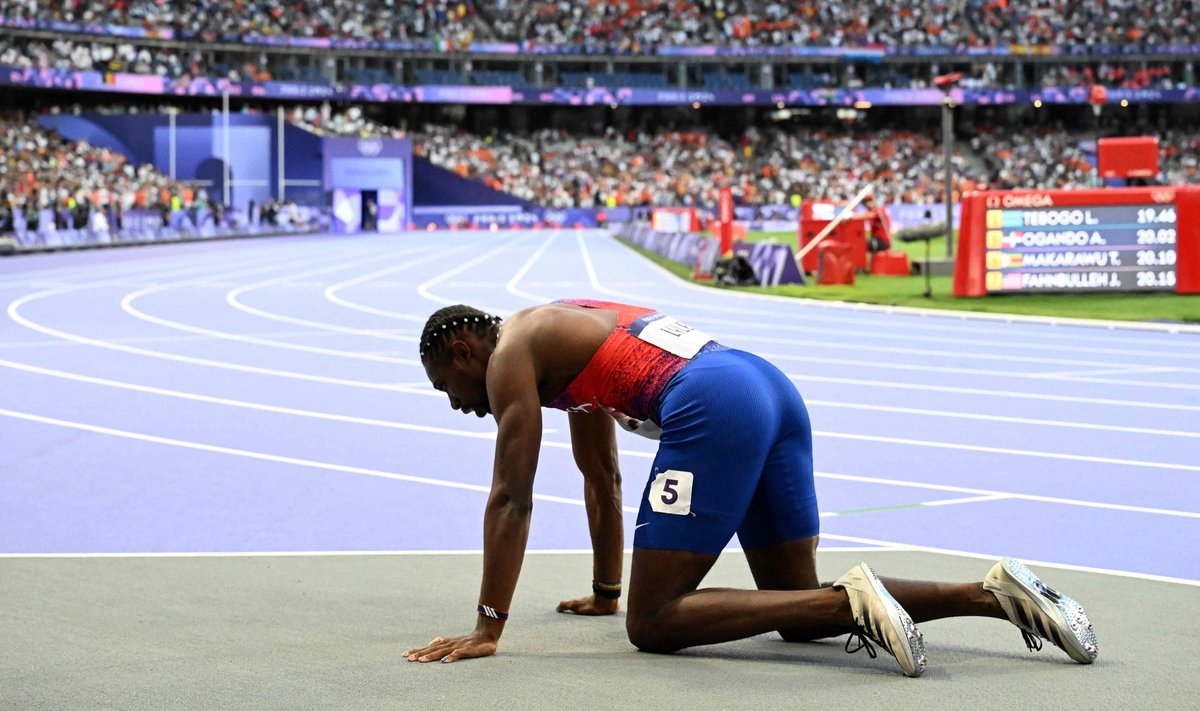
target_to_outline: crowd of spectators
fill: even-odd
[[[103,72],[124,72],[138,74],[151,74],[173,78],[188,75],[204,75],[209,73],[203,55],[198,51],[182,52],[160,47],[140,46],[125,42],[118,44],[91,41],[79,38],[72,40],[67,39],[45,40],[36,39],[8,40],[0,38],[0,66],[22,68],[49,69],[68,71],[91,70]]]
[[[94,220],[103,220],[102,231],[119,228],[125,212],[133,209],[166,211],[174,207],[192,207],[209,202],[203,191],[169,179],[150,165],[134,165],[123,155],[114,151],[89,145],[86,141],[71,141],[50,130],[42,128],[28,112],[0,108],[0,232],[9,231],[17,209],[31,222],[30,229],[36,231],[39,212],[52,210],[58,229],[97,227]]]
[[[406,137],[412,140],[416,155],[454,172],[530,202],[556,208],[654,204],[661,205],[715,204],[721,187],[731,187],[740,205],[786,205],[794,194],[809,199],[846,200],[870,183],[882,203],[932,204],[943,200],[942,149],[930,138],[936,131],[788,126],[755,127],[731,138],[700,129],[646,131],[609,128],[596,135],[544,128],[524,135],[498,131],[482,135],[442,126],[412,131],[375,122],[357,107],[338,113],[326,106],[290,109],[288,119],[298,126],[324,135]],[[64,138],[40,126],[30,113],[8,109],[0,111],[0,231],[11,228],[15,209],[30,217],[49,209],[61,228],[79,227],[99,213],[116,229],[124,212],[133,209],[167,212],[183,208],[220,209],[202,190],[169,179],[149,165],[136,166],[117,152]],[[962,141],[954,159],[956,190],[1036,188],[1067,189],[1095,186],[1095,172],[1085,147],[1095,136],[1076,134],[1059,125],[1032,130],[974,128],[972,137]],[[1200,132],[1173,129],[1160,131],[1161,183],[1200,184]]]
[[[311,108],[291,112],[290,119],[299,126],[328,135],[406,137],[413,141],[415,154],[439,166],[531,202],[557,208],[647,204],[670,205],[715,203],[721,187],[731,186],[740,205],[786,205],[791,195],[845,201],[870,182],[882,203],[936,204],[944,199],[942,147],[929,137],[937,132],[791,127],[755,127],[730,140],[700,129],[650,132],[609,128],[594,136],[552,128],[521,134],[498,131],[483,135],[443,126],[429,126],[413,131],[378,124],[355,109],[342,116]],[[954,191],[1031,188],[1074,189],[1096,186],[1096,174],[1087,149],[1095,134],[1075,134],[1059,124],[1032,130],[978,128],[958,146],[954,156]],[[1162,182],[1200,184],[1200,133],[1160,131]]]
[[[1039,81],[1043,87],[1058,87],[1089,86],[1098,83],[1108,87],[1117,87],[1129,89],[1174,89],[1176,82],[1172,79],[1170,66],[1156,65],[1132,68],[1123,65],[1104,62],[1094,69],[1088,66],[1050,65],[1044,68]]]
[[[620,0],[612,3],[595,0],[341,0],[66,0],[50,3],[33,0],[0,0],[0,16],[21,20],[55,20],[87,24],[133,25],[153,32],[169,30],[209,41],[224,37],[325,37],[384,40],[433,39],[447,46],[464,47],[479,39],[639,51],[662,45],[807,46],[884,46],[1129,45],[1200,44],[1200,4],[1190,0],[932,0],[862,0],[858,2],[830,2],[819,0]]]
[[[135,26],[152,34],[175,33],[177,38],[197,38],[207,41],[230,38],[297,37],[373,40],[437,39],[449,45],[469,45],[475,33],[475,8],[472,0],[189,0],[64,0],[48,3],[37,0],[0,0],[0,16],[17,21],[56,21],[95,26],[102,25]]]
[[[359,106],[352,106],[345,111],[334,113],[328,104],[323,104],[320,108],[309,106],[297,106],[288,111],[287,118],[290,122],[310,132],[325,136],[364,137],[403,138],[407,135],[406,131],[402,128],[388,126],[377,122],[368,117]]]
[[[860,130],[753,128],[731,141],[701,130],[647,132],[607,130],[603,135],[585,136],[548,128],[525,136],[499,132],[483,136],[445,128],[430,127],[409,134],[417,154],[440,166],[532,202],[558,208],[653,204],[664,205],[715,204],[721,187],[731,186],[739,205],[786,205],[793,194],[819,199],[848,200],[869,182],[882,203],[930,204],[944,201],[944,179],[941,147],[924,133],[889,130]],[[1075,134],[1058,125],[1035,130],[981,129],[954,152],[954,193],[982,189],[1077,189],[1097,186],[1096,171],[1086,150],[1095,136]],[[1161,131],[1161,182],[1200,184],[1200,133]]]
[[[512,41],[530,48],[562,46],[593,52],[645,52],[661,46],[710,45],[739,47],[818,46],[1005,46],[1011,44],[1103,45],[1152,47],[1168,44],[1200,44],[1200,2],[1189,0],[1106,0],[1092,3],[1067,0],[865,0],[856,3],[809,0],[698,0],[694,2],[647,0],[408,0],[117,0],[63,0],[49,4],[32,0],[0,0],[0,15],[11,27],[34,21],[63,21],[95,26],[110,24],[134,26],[152,33],[174,32],[177,38],[199,40],[206,44],[168,46],[135,39],[64,34],[54,38],[13,34],[0,38],[0,66],[152,74],[174,79],[199,76],[264,81],[275,79],[349,83],[410,82],[414,77],[394,76],[391,69],[350,70],[331,63],[320,67],[257,44],[214,60],[207,43],[284,37],[371,40],[431,40],[446,50],[463,49],[479,41]],[[1094,82],[1131,89],[1173,88],[1180,80],[1167,65],[1145,66],[1108,62],[1090,66],[1038,63],[1034,81],[1044,87],[1086,85]],[[870,77],[858,77],[851,64],[844,76],[821,73],[817,86],[919,88],[929,85],[929,72],[869,67]],[[962,86],[980,88],[1016,87],[1010,64],[976,63]],[[712,78],[731,82],[730,88],[750,87],[756,78],[738,73],[712,72]]]
[[[1138,45],[1189,44],[1200,42],[1200,7],[1191,0],[1106,0],[1100,3],[1063,0],[865,0],[861,2],[827,2],[820,0],[699,0],[695,2],[632,0],[621,2],[542,0],[521,3],[514,0],[481,0],[476,6],[499,38],[535,43],[637,51],[663,45],[774,46],[879,46],[886,47],[1048,45]]]
[[[522,136],[503,133],[481,136],[445,128],[430,128],[410,134],[417,155],[459,174],[533,202],[557,208],[652,204],[714,204],[722,187],[731,187],[740,205],[787,204],[791,195],[846,200],[868,183],[875,184],[878,197],[885,202],[930,203],[942,200],[941,156],[932,140],[922,135],[904,131],[844,132],[814,129],[753,128],[732,141],[704,131],[622,132],[609,128],[604,135],[584,136],[549,129]],[[969,165],[960,154],[954,159],[960,175]]]
[[[526,79],[517,72],[444,72],[436,80],[425,76],[436,71],[415,69],[412,77],[382,69],[337,68],[337,63],[304,64],[293,55],[276,54],[263,47],[227,55],[220,62],[200,49],[178,49],[129,40],[101,41],[82,35],[52,39],[0,36],[0,67],[149,74],[184,81],[197,76],[243,81],[300,80],[318,83],[488,83],[494,74],[502,84],[522,84]],[[1182,76],[1174,76],[1169,64],[1126,64],[1104,61],[1091,65],[1043,63],[1036,65],[1036,84],[1042,87],[1089,86],[1093,83],[1129,89],[1170,89],[1184,86]],[[787,88],[832,88],[855,89],[875,87],[921,89],[931,86],[931,69],[874,65],[866,67],[848,64],[836,76],[830,65],[812,73],[787,76]],[[624,72],[609,76],[564,71],[558,79],[564,85],[638,86],[637,78],[654,77],[654,86],[665,88],[670,84],[660,68],[658,72]],[[976,62],[960,84],[964,88],[1014,88],[1016,78],[1010,66],[995,62]],[[700,79],[707,88],[752,88],[752,73],[711,70]],[[710,85],[710,78],[725,82]]]
[[[1082,137],[1064,130],[1060,126],[1031,131],[980,129],[970,141],[971,148],[987,168],[982,184],[993,189],[1042,188],[1051,189],[1075,189],[1095,186],[1095,170],[1081,147]]]
[[[1187,132],[1173,128],[1160,134],[1160,182],[1171,185],[1200,184],[1200,131]]]

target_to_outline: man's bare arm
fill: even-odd
[[[523,561],[532,509],[534,479],[540,447],[542,425],[535,370],[531,358],[509,350],[510,357],[501,358],[494,354],[488,372],[488,395],[498,427],[492,486],[484,516],[484,567],[479,602],[481,611],[477,618],[474,632],[468,635],[436,638],[425,647],[407,652],[409,661],[451,661],[494,654],[503,631]]]
[[[623,515],[621,495],[621,482],[614,425],[611,418],[602,411],[587,413],[570,413],[569,418],[574,459],[584,477],[584,495],[593,550],[593,582],[605,584],[621,583],[623,556]],[[581,614],[611,614],[619,609],[619,600],[594,593],[581,598],[563,601],[557,611]]]

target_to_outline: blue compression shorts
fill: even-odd
[[[793,383],[773,365],[751,353],[730,349],[702,353],[676,374],[661,394],[659,418],[662,431],[660,445],[640,506],[634,538],[634,547],[720,554],[736,532],[744,549],[753,549],[818,535],[819,521],[813,474],[811,427],[806,408]]]

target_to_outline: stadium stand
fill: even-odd
[[[665,2],[634,0],[613,3],[595,2],[488,0],[401,2],[374,0],[319,2],[312,0],[192,0],[128,0],[116,3],[84,0],[44,3],[33,0],[2,0],[0,14],[17,24],[54,21],[96,26],[109,24],[136,27],[152,33],[207,38],[290,37],[368,39],[436,38],[462,48],[478,38],[543,45],[581,46],[601,50],[640,51],[658,46],[707,45],[758,46],[984,46],[1077,44],[1151,47],[1166,44],[1188,44],[1200,41],[1200,8],[1189,0],[1108,0],[1103,3],[1069,3],[1058,0],[974,0],[923,2],[916,0],[870,0],[860,3],[831,3],[808,0],[786,3],[775,0],[701,0],[697,2]]]
[[[51,3],[0,0],[0,67],[164,76],[169,91],[197,77],[320,84],[533,86],[578,89],[798,90],[926,89],[945,64],[918,54],[919,48],[1003,48],[1012,45],[1079,45],[1078,55],[1046,53],[1035,61],[997,55],[948,60],[964,71],[961,88],[1083,88],[1099,83],[1116,89],[1153,90],[1195,86],[1192,56],[1153,53],[1168,45],[1200,42],[1200,9],[1185,0],[1109,0],[1102,4],[1038,0],[966,0],[934,3],[899,0],[834,3],[739,0],[585,2],[490,0],[396,2],[392,0],[195,0],[69,0]],[[318,135],[410,137],[417,154],[456,173],[547,207],[713,203],[721,186],[731,186],[740,205],[784,204],[792,194],[845,200],[870,181],[884,201],[925,204],[943,201],[941,149],[937,127],[901,107],[891,120],[837,123],[826,117],[784,125],[747,113],[721,128],[697,128],[697,120],[643,116],[602,131],[589,122],[509,120],[505,116],[460,127],[431,109],[368,111],[357,105],[287,105],[289,121]],[[1020,187],[1070,188],[1096,185],[1091,145],[1104,134],[1138,131],[1160,135],[1162,180],[1197,182],[1196,132],[1139,115],[1078,122],[1078,116],[1024,117],[984,111],[958,127],[955,190]],[[625,57],[666,48],[693,49],[698,45],[748,50],[795,47],[870,48],[873,59],[807,57],[766,67],[734,57],[682,61],[669,56]],[[97,173],[64,173],[77,199],[127,202],[130,195],[180,191],[155,172],[122,165],[110,186]],[[12,183],[16,158],[7,141],[26,141],[15,130],[29,115],[7,114],[5,202],[63,198]],[[371,42],[429,40],[433,51],[415,56],[375,51]],[[482,42],[517,43],[497,55],[458,52]],[[313,53],[288,46],[293,40],[347,41]],[[50,31],[46,22],[73,23]],[[554,47],[567,54],[539,54]]]
[[[83,141],[69,141],[55,133],[41,128],[27,112],[0,109],[0,140],[5,149],[0,165],[0,201],[8,208],[24,208],[28,210],[52,209],[63,213],[71,211],[73,219],[80,219],[74,213],[81,212],[85,218],[89,207],[130,209],[161,207],[170,203],[172,196],[178,196],[188,207],[196,200],[208,201],[207,194],[193,186],[171,180],[149,165],[133,165],[123,155],[107,149],[94,147]]]
[[[121,2],[78,0],[45,3],[34,0],[3,0],[0,4],[0,15],[16,22],[56,21],[96,26],[103,25],[133,26],[159,36],[166,32],[212,40],[217,38],[276,37],[395,39],[439,37],[448,41],[468,43],[475,27],[475,9],[471,0],[455,2],[395,2],[391,0],[207,0],[125,0]]]
[[[940,147],[923,135],[905,131],[860,131],[752,129],[732,141],[701,130],[621,133],[612,130],[604,135],[583,136],[547,129],[524,136],[500,132],[485,136],[430,126],[410,134],[419,155],[456,172],[531,201],[555,207],[603,206],[611,195],[618,204],[712,204],[720,187],[731,185],[740,205],[784,204],[791,193],[824,199],[847,200],[869,181],[875,184],[881,201],[927,204],[943,200]],[[1094,171],[1081,145],[1090,138],[1058,128],[1033,133],[1008,129],[984,129],[955,155],[956,190],[1016,187],[1053,189],[1093,187]],[[1198,183],[1200,136],[1173,131],[1163,136],[1163,173],[1178,183]]]
[[[690,71],[676,71],[669,55],[639,66],[614,67],[602,58],[702,46],[750,52],[800,48],[867,49],[915,58],[925,48],[966,58],[968,49],[1019,48],[1014,54],[958,61],[964,88],[1070,87],[1097,82],[1130,89],[1169,88],[1195,84],[1194,52],[1175,51],[1163,62],[1164,47],[1200,44],[1200,4],[1183,0],[1109,0],[1104,3],[1066,3],[1059,0],[962,0],[958,1],[872,0],[862,3],[781,2],[758,0],[575,2],[488,0],[397,2],[390,0],[182,2],[176,0],[68,1],[0,0],[0,67],[135,73],[169,77],[267,81],[276,80],[323,84],[453,84],[706,89],[929,88],[935,69],[932,59],[880,64],[877,59],[789,63],[785,59],[764,74],[754,67],[693,64]],[[484,43],[511,43],[502,51],[522,56],[571,53],[592,60],[591,67],[551,63],[547,70],[501,66],[486,58],[468,70],[452,55]],[[423,51],[436,53],[415,63],[380,54],[380,42],[425,42]],[[293,46],[330,46],[329,54],[298,53]],[[1036,62],[1021,62],[1022,47],[1038,47]],[[1096,60],[1081,63],[1080,53]]]

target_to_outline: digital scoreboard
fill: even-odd
[[[994,191],[968,194],[964,198],[954,285],[955,296],[1040,292],[1120,291],[1163,291],[1181,293],[1200,293],[1200,188],[1153,187],[1070,191]]]

